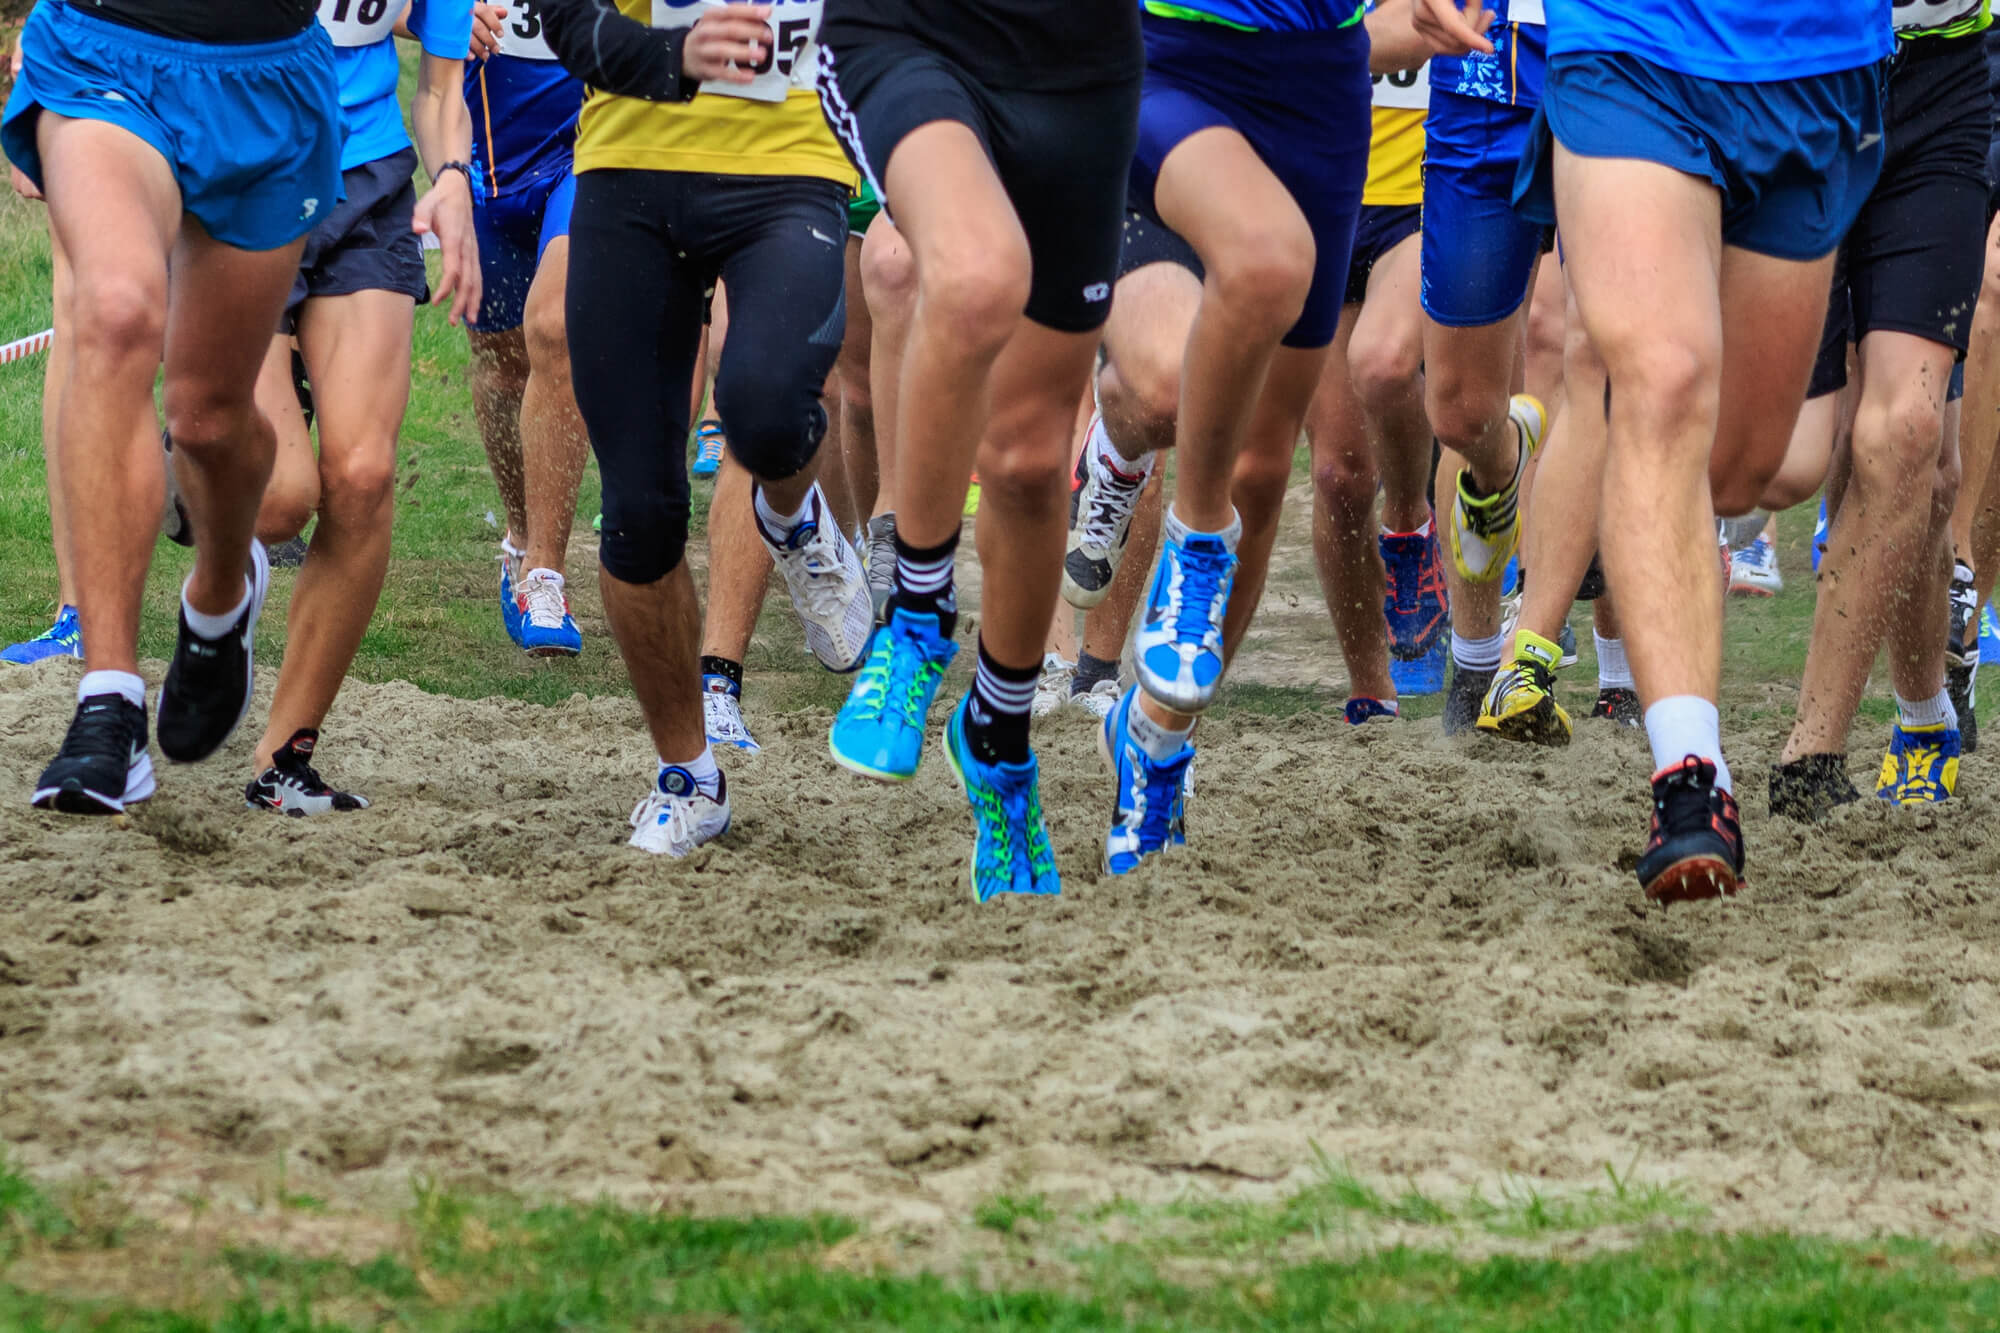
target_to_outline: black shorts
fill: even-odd
[[[830,125],[893,219],[896,202],[884,188],[884,173],[898,144],[915,129],[940,119],[964,124],[976,135],[992,162],[1026,234],[1032,263],[1031,290],[1024,312],[1030,320],[1061,332],[1086,332],[1100,328],[1109,312],[1111,289],[1117,275],[1128,169],[1136,143],[1140,80],[1135,76],[1115,84],[1073,91],[1028,91],[987,87],[943,55],[905,34],[883,32],[864,41],[821,47],[819,82],[822,105]]]
[[[1117,277],[1120,281],[1131,273],[1157,263],[1169,263],[1184,269],[1200,281],[1205,279],[1205,270],[1193,247],[1163,222],[1137,206],[1128,207],[1123,226]]]
[[[1987,160],[1987,172],[1990,189],[1988,210],[1989,218],[2000,213],[2000,26],[1988,29],[1981,39],[1987,64],[1989,90],[1995,95]]]
[[[1878,330],[1902,332],[1953,348],[1962,362],[1982,279],[1990,188],[1985,168],[1992,127],[1992,101],[1983,44],[1966,38],[1930,38],[1902,42],[1892,63],[1885,104],[1886,155],[1882,173],[1840,249],[1828,319],[1810,397],[1834,391],[1846,384],[1846,345]]]
[[[1349,306],[1365,302],[1369,279],[1376,264],[1395,247],[1421,231],[1421,204],[1401,205],[1364,205],[1359,215],[1347,273],[1343,303]]]
[[[281,319],[279,333],[295,333],[299,309],[307,299],[378,290],[408,295],[421,305],[430,295],[420,241],[410,228],[417,197],[412,179],[417,165],[415,149],[408,148],[341,173],[345,198],[309,233],[298,272]]]

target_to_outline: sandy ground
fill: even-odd
[[[1853,807],[1813,831],[1771,822],[1760,794],[1779,735],[1744,699],[1732,708],[1753,886],[1736,902],[1649,910],[1629,873],[1646,817],[1640,740],[1592,723],[1569,752],[1526,754],[1490,740],[1448,744],[1431,721],[1351,733],[1331,717],[1263,718],[1239,710],[1206,726],[1188,849],[1123,882],[1095,872],[1108,791],[1080,713],[1038,723],[1045,799],[1067,885],[1061,899],[973,903],[963,881],[969,819],[936,754],[908,788],[882,789],[837,772],[825,755],[823,711],[762,719],[763,755],[730,759],[737,824],[726,842],[673,865],[621,846],[649,756],[632,703],[610,698],[547,710],[431,697],[404,685],[350,687],[339,708],[339,776],[377,802],[359,816],[292,822],[240,807],[247,738],[205,767],[164,771],[160,795],[129,818],[93,822],[32,812],[24,797],[69,713],[75,663],[0,673],[0,1140],[33,1173],[105,1175],[144,1201],[235,1189],[279,1160],[334,1198],[404,1200],[413,1173],[701,1210],[830,1208],[903,1225],[959,1224],[977,1199],[1004,1189],[1072,1201],[1285,1188],[1304,1179],[1314,1143],[1364,1176],[1451,1195],[1518,1175],[1543,1188],[1601,1183],[1604,1164],[1681,1184],[1724,1225],[1973,1237],[2000,1232],[2000,837],[1984,755],[1965,764],[1962,797],[1932,815]]]

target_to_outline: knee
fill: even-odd
[[[392,438],[368,448],[344,451],[329,459],[322,453],[320,469],[321,509],[341,516],[363,519],[378,515],[389,508],[393,500],[395,476],[395,450]]]
[[[1445,375],[1426,367],[1426,413],[1433,432],[1440,443],[1463,454],[1478,448],[1504,420],[1508,406],[1506,386],[1496,381],[1489,383],[1478,377]]]
[[[921,302],[925,314],[926,336],[964,355],[989,358],[997,354],[1011,336],[1022,315],[1030,293],[1030,261],[1024,244],[1019,239],[944,248],[924,265],[921,278]]]
[[[677,491],[657,482],[638,486],[627,484],[626,478],[607,477],[602,496],[602,518],[599,555],[602,569],[620,582],[636,585],[650,585],[674,571],[684,559],[689,523],[689,503],[684,486]]]
[[[82,359],[147,362],[149,371],[157,363],[164,345],[167,296],[164,286],[146,279],[111,273],[95,277],[77,276],[71,306],[73,354]]]
[[[892,231],[885,231],[882,240],[871,239],[864,244],[860,264],[863,292],[872,320],[894,326],[906,323],[916,295],[916,271],[913,257],[908,248]]]
[[[1232,477],[1232,499],[1247,530],[1254,529],[1275,518],[1290,480],[1292,462],[1288,452],[1247,448],[1239,455]]]
[[[1710,475],[1711,502],[1716,515],[1721,518],[1734,518],[1749,514],[1772,491],[1777,469],[1760,466],[1755,460],[1744,459],[1725,469],[1712,469]]]
[[[996,411],[979,453],[978,468],[982,491],[1013,495],[1031,503],[1037,497],[1060,496],[1068,491],[1071,476],[1069,446],[1076,405],[1066,397],[1038,394]]]
[[[1249,223],[1226,242],[1212,263],[1206,263],[1212,293],[1237,319],[1257,328],[1281,333],[1296,323],[1313,281],[1316,252],[1311,232],[1300,223],[1281,220]]]
[[[753,382],[731,368],[717,378],[714,401],[732,452],[750,473],[762,480],[775,481],[796,475],[811,462],[826,434],[829,420],[817,385],[803,380],[788,386],[774,384],[767,379]]]
[[[1376,470],[1367,451],[1341,447],[1316,452],[1312,472],[1312,479],[1315,491],[1337,522],[1348,523],[1360,522],[1373,507],[1378,481]]]
[[[523,330],[528,363],[531,373],[556,377],[566,384],[568,380],[570,356],[565,313],[561,303],[547,302],[537,307],[532,305],[524,317]]]
[[[1117,424],[1120,443],[1149,453],[1173,447],[1178,413],[1181,374],[1178,362],[1165,360],[1150,364],[1143,359],[1110,362],[1107,373],[1099,376],[1099,406],[1106,419]]]
[[[1421,371],[1421,347],[1413,341],[1405,344],[1384,341],[1364,345],[1357,342],[1349,346],[1348,370],[1355,393],[1370,412],[1379,412],[1410,392]]]
[[[1880,395],[1865,391],[1856,412],[1851,451],[1853,484],[1883,494],[1933,476],[1937,472],[1943,431],[1942,395],[1921,382],[1885,385]]]

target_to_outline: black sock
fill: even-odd
[[[938,617],[941,635],[948,639],[955,633],[957,613],[953,564],[958,539],[955,533],[947,542],[935,547],[915,547],[906,542],[899,531],[895,536],[897,559],[894,604],[914,613],[932,615]]]
[[[1040,677],[1039,665],[1013,669],[996,662],[988,653],[982,641],[979,646],[977,671],[967,716],[967,742],[975,757],[986,763],[1020,763],[1028,759],[1030,714],[1035,689]]]
[[[1119,672],[1119,661],[1099,658],[1085,651],[1080,651],[1072,681],[1071,694],[1078,695],[1088,693],[1095,684],[1103,680],[1117,680]]]
[[[703,655],[700,659],[700,670],[703,677],[716,676],[727,678],[732,688],[731,693],[740,694],[743,676],[743,667],[741,663],[730,659],[715,656]]]

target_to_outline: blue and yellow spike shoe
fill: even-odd
[[[864,662],[829,734],[829,749],[834,761],[852,772],[882,781],[902,782],[914,777],[920,759],[927,716],[945,672],[959,649],[941,633],[938,616],[912,612],[891,602],[889,620],[873,632]]]
[[[1129,736],[1130,711],[1139,706],[1137,686],[1128,689],[1100,726],[1098,748],[1113,772],[1116,790],[1112,822],[1105,841],[1104,868],[1111,875],[1131,873],[1145,857],[1185,843],[1186,777],[1196,752],[1190,744],[1166,761],[1156,761]]]
[[[697,426],[695,434],[696,456],[690,468],[690,475],[697,479],[713,479],[719,472],[726,446],[723,424],[716,418],[703,419]]]
[[[80,625],[77,608],[64,604],[50,628],[38,636],[0,649],[0,661],[17,665],[29,665],[59,657],[81,658],[83,654]]]
[[[973,756],[965,735],[965,718],[972,699],[969,693],[953,712],[941,740],[949,766],[971,805],[975,820],[975,840],[969,878],[976,900],[983,903],[1002,893],[1059,895],[1061,884],[1039,799],[1038,764],[1033,754],[1023,763],[985,763]]]
[[[1878,778],[1876,796],[1904,806],[1941,802],[1953,796],[1960,766],[1961,738],[1959,730],[1940,723],[1926,726],[1896,725]]]

